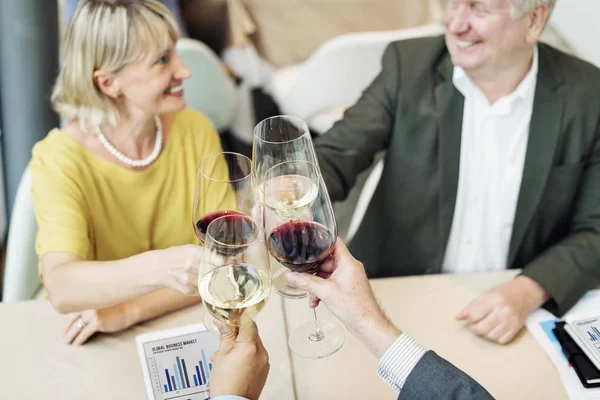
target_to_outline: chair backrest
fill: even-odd
[[[41,286],[38,273],[38,259],[35,249],[35,243],[37,231],[37,223],[35,217],[32,197],[30,193],[31,179],[31,172],[28,166],[23,175],[17,190],[9,227],[7,245],[3,295],[3,302],[10,302],[33,299]]]
[[[355,103],[363,91],[381,70],[381,59],[387,45],[394,41],[412,38],[438,35],[444,32],[443,24],[432,24],[408,29],[389,31],[353,33],[339,36],[324,43],[304,64],[301,71],[289,90],[281,101],[280,107],[284,113],[298,116],[304,119],[309,119],[317,113],[328,110],[333,107],[349,106]]]
[[[361,223],[382,175],[384,164],[384,160],[379,160],[369,174],[367,179],[364,184],[354,210],[345,239],[346,242],[350,242],[358,230]]]
[[[177,53],[191,72],[191,77],[183,82],[185,97],[189,107],[202,113],[209,119],[217,131],[221,131],[230,125],[236,107],[236,91],[232,78],[227,75],[219,58],[208,46],[194,39],[180,38],[176,45]]]

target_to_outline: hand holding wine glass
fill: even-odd
[[[203,252],[203,247],[191,244],[186,245],[175,246],[162,250],[155,250],[156,256],[154,259],[154,269],[164,276],[161,280],[166,286],[180,293],[190,296],[198,295],[198,291],[197,287],[199,268],[202,260]]]
[[[267,247],[272,256],[292,271],[314,274],[332,253],[337,235],[337,226],[329,197],[318,168],[315,164],[307,161],[286,161],[273,167],[265,174],[264,195],[263,202],[265,206],[265,227],[267,227]],[[332,354],[343,345],[344,333],[337,324],[320,324],[315,309],[313,313],[314,321],[300,326],[294,330],[289,339],[290,348],[301,356],[308,358],[321,358]]]
[[[321,302],[327,307],[332,314],[340,320],[353,335],[357,337],[375,354],[380,357],[399,335],[400,331],[391,323],[384,312],[379,306],[367,277],[362,263],[354,258],[342,241],[338,238],[332,255],[319,268],[318,276],[288,272],[285,277],[291,285],[307,291],[311,296],[311,307],[315,307]]]
[[[210,393],[212,399],[220,396],[237,396],[249,399],[258,399],[266,382],[270,368],[269,361],[269,356],[259,336],[257,327],[253,321],[240,327],[230,326],[226,324],[217,323],[220,335],[220,343],[218,351],[214,354],[214,367],[211,373],[210,382]]]

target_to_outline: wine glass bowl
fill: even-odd
[[[197,236],[201,243],[204,243],[205,239],[206,232],[210,223],[214,220],[220,217],[231,215],[244,216],[245,214],[237,211],[227,210],[222,211],[216,211],[208,214],[198,220],[194,225],[195,231]]]
[[[253,216],[256,203],[252,183],[252,162],[248,157],[237,153],[225,152],[210,155],[204,158],[199,164],[192,213],[192,221],[195,233],[200,243],[204,243],[207,228],[212,221],[220,217],[228,215],[244,215]]]
[[[326,227],[316,222],[296,221],[291,221],[278,227],[272,231],[267,240],[267,244],[269,251],[274,258],[286,267],[295,272],[312,273],[317,272],[318,268],[332,253],[335,242],[335,238]]]
[[[203,259],[200,268],[199,291],[206,309],[214,318],[231,325],[239,326],[251,321],[265,305],[271,290],[271,283],[268,256],[261,227],[248,216],[233,214],[228,214],[215,219],[209,224],[206,234]]]
[[[265,174],[264,195],[264,203],[266,208],[265,225],[268,234],[267,247],[272,256],[283,265],[292,270],[299,272],[314,272],[323,261],[332,253],[337,233],[337,226],[332,212],[328,212],[331,206],[317,166],[313,163],[306,161],[286,161],[273,167]],[[320,195],[320,191],[325,191],[325,196]]]
[[[260,193],[260,187],[264,180],[264,174],[272,167],[282,162],[290,160],[295,160],[308,161],[316,164],[317,160],[308,126],[304,121],[299,118],[292,116],[283,115],[268,118],[260,122],[254,129],[252,160],[252,170],[255,177],[255,182]]]

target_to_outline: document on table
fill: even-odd
[[[600,400],[600,388],[592,388],[588,389],[583,386],[572,366],[571,366],[562,352],[561,346],[552,331],[558,318],[546,310],[540,309],[531,314],[528,318],[526,324],[529,331],[544,350],[558,370],[566,390],[570,398],[574,400]],[[599,310],[600,308],[600,290],[594,290],[587,293],[565,316],[583,314]]]

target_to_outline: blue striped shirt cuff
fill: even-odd
[[[426,350],[409,336],[403,332],[382,357],[379,362],[378,371],[378,375],[394,389],[399,394],[410,374],[416,365],[426,352]]]

